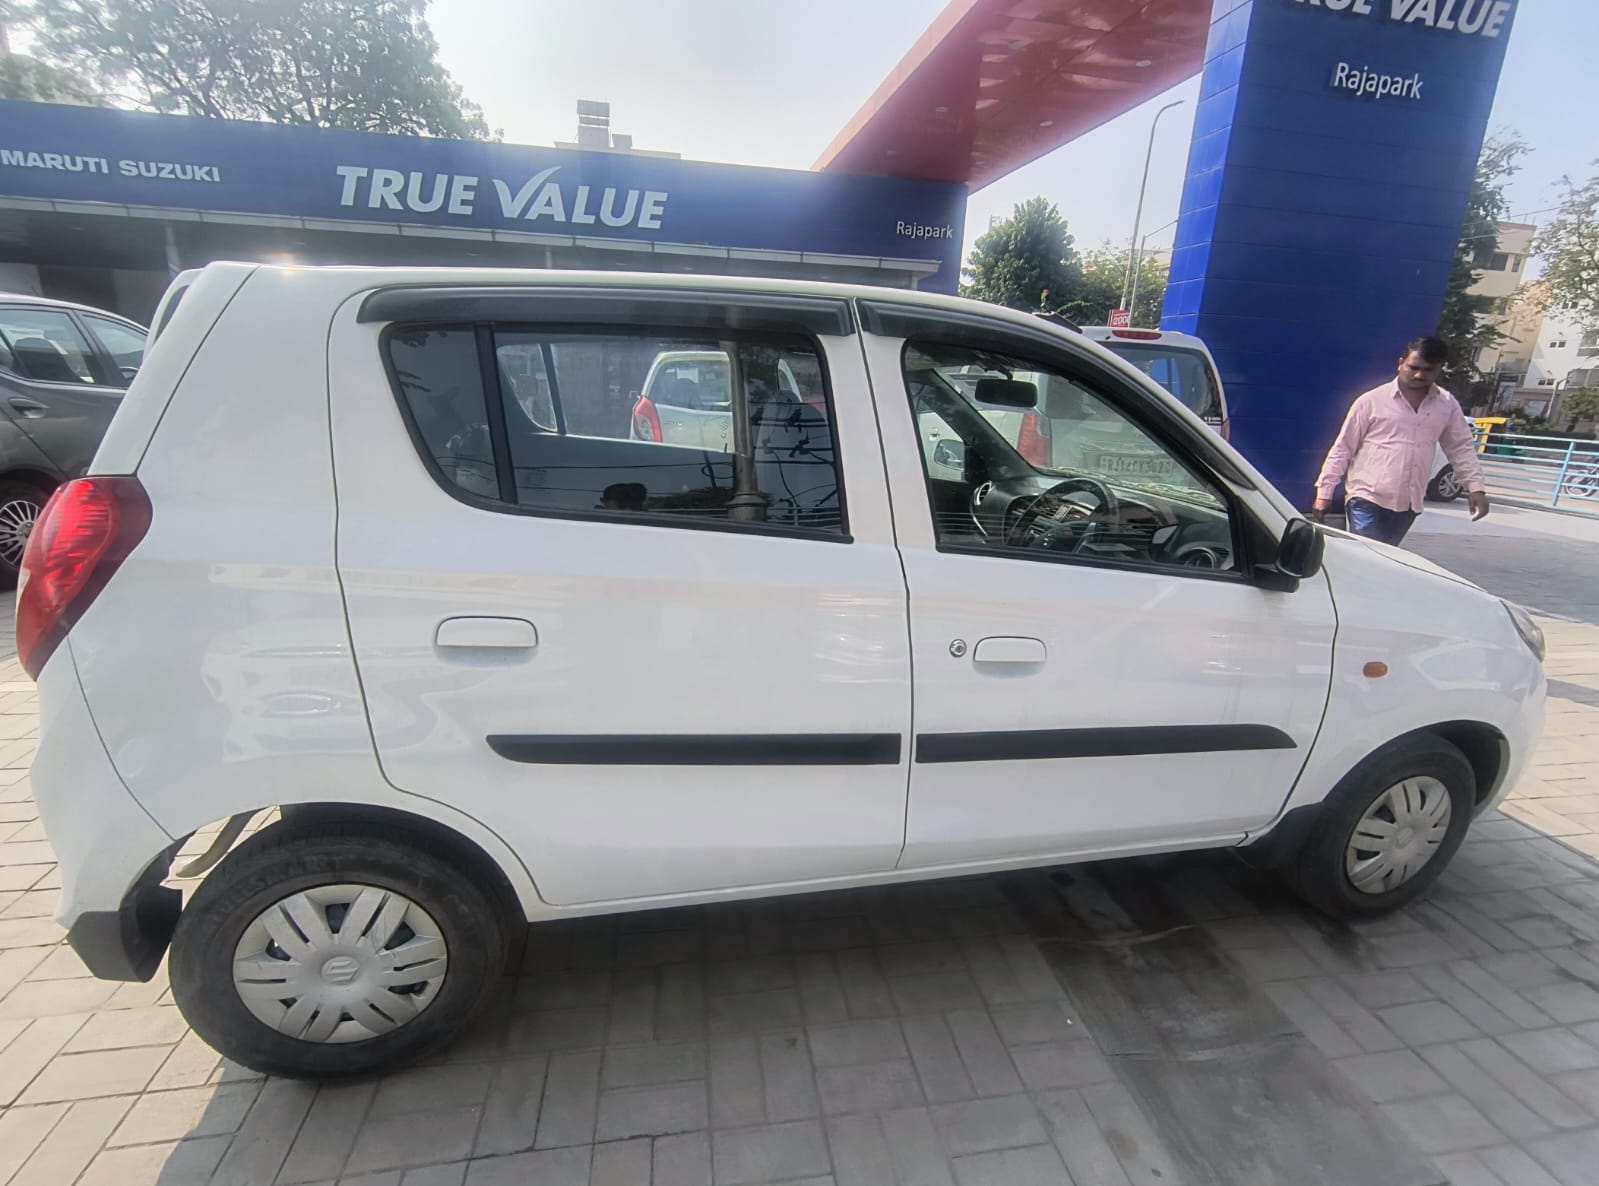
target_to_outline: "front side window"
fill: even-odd
[[[43,382],[89,385],[96,383],[89,347],[69,315],[58,310],[9,307],[0,306],[0,343],[11,357],[10,368],[24,377]]]
[[[527,511],[579,517],[625,516],[665,523],[727,523],[842,537],[845,528],[830,407],[817,348],[802,340],[703,340],[628,334],[579,333],[516,327],[396,329],[389,334],[390,358],[416,433],[446,485]],[[804,399],[795,375],[812,377],[815,403]],[[495,466],[495,434],[503,434],[501,467]],[[492,373],[480,371],[485,351],[495,360]],[[499,414],[490,414],[497,389]]]
[[[912,342],[902,357],[907,388],[920,439],[938,545],[1039,558],[1067,557],[1137,566],[1235,572],[1241,569],[1227,502],[1215,482],[1178,452],[1155,437],[1098,390],[1078,378],[1016,358],[966,348]]]

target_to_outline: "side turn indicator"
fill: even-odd
[[[1386,676],[1389,671],[1388,665],[1380,661],[1372,661],[1365,664],[1363,668],[1363,674],[1368,678],[1376,679]]]

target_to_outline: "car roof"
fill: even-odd
[[[22,305],[72,310],[104,317],[133,326],[145,332],[145,327],[127,317],[96,307],[76,302],[67,301],[30,294],[0,291],[0,305]]]

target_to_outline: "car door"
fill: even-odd
[[[4,379],[3,412],[68,477],[82,473],[93,456],[119,404],[126,385],[109,373],[69,309],[41,306],[0,304],[0,344],[4,344],[10,364]]]
[[[891,871],[902,847],[909,754],[910,694],[906,602],[865,370],[845,303],[761,304],[642,298],[507,289],[503,315],[475,288],[457,302],[408,290],[384,295],[383,324],[346,319],[335,326],[330,354],[341,582],[377,751],[386,776],[399,790],[447,801],[484,822],[521,853],[546,901],[571,906]],[[609,416],[607,390],[638,388],[651,361],[665,351],[710,348],[739,360],[734,406],[744,425],[727,451],[630,439],[628,408]],[[556,431],[530,420],[485,359],[549,359]],[[787,357],[803,357],[829,386],[822,406],[752,404],[745,391]],[[761,335],[728,331],[727,325],[765,325]]]
[[[1252,517],[1265,503],[1234,488],[1136,404],[1151,398],[1093,359],[1024,336],[1008,373],[1043,372],[1052,391],[1071,386],[1073,419],[1057,419],[1056,434],[1094,429],[1075,470],[1046,471],[1027,464],[942,371],[978,364],[1004,375],[1001,325],[981,352],[948,345],[955,329],[985,344],[986,334],[917,313],[879,322],[886,332],[866,338],[882,425],[896,524],[910,594],[916,742],[903,869],[1227,843],[1273,818],[1297,777],[1318,729],[1327,697],[1335,617],[1325,577],[1308,578],[1293,593],[1267,589],[1250,568]],[[962,436],[967,454],[965,499],[928,494],[945,485],[913,418],[930,407]],[[961,500],[975,512],[948,513]]]

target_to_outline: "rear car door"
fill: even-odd
[[[1,413],[17,425],[58,468],[71,477],[81,474],[91,460],[125,390],[126,383],[110,371],[69,309],[40,306],[0,304],[0,340],[10,364],[0,382]]]
[[[850,312],[846,303],[585,289],[410,290],[377,294],[336,324],[330,354],[340,574],[379,761],[395,787],[449,802],[489,825],[522,855],[547,902],[582,905],[891,870],[902,847],[908,760],[910,673],[904,582],[893,540],[875,421]],[[631,439],[629,393],[663,351],[716,350],[734,362],[729,450]],[[762,398],[778,366],[792,358],[824,378],[825,401]],[[550,413],[540,424],[503,378],[549,393]]]
[[[911,605],[916,747],[902,869],[1229,843],[1273,818],[1293,786],[1319,728],[1328,693],[1335,616],[1327,583],[1319,574],[1289,593],[1265,587],[1251,562],[1264,551],[1245,494],[1209,468],[1194,444],[1139,404],[1151,400],[1105,365],[1026,333],[889,306],[867,317],[883,331],[866,337]],[[999,382],[1032,372],[1048,376],[1055,432],[1074,459],[1070,467],[1044,469],[1026,462],[953,376],[975,367]],[[915,423],[929,411],[939,414],[965,445],[961,491],[952,493]]]

